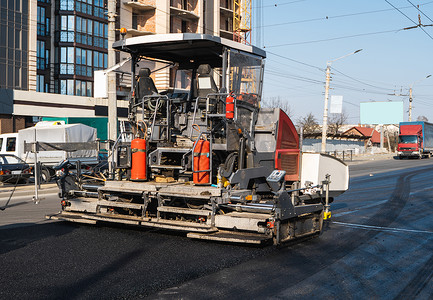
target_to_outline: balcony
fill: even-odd
[[[179,17],[181,19],[188,21],[194,21],[199,19],[199,16],[193,12],[191,11],[186,10],[170,6],[170,14],[173,16]]]
[[[228,31],[226,30],[220,29],[220,36],[223,38],[230,39],[228,40],[233,40],[233,33],[232,31]]]
[[[131,29],[127,29],[127,33],[130,34],[131,37],[142,36],[147,35],[151,35],[155,34],[155,32],[147,31],[143,31],[136,29],[135,29],[129,28]]]
[[[145,4],[139,1],[124,1],[123,4],[130,7],[134,10],[142,12],[156,9],[156,6],[154,5]]]
[[[224,7],[220,7],[220,13],[226,16],[233,16],[233,11],[234,10],[230,9]]]

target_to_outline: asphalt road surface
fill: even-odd
[[[431,299],[433,295],[433,159],[425,160],[385,160],[351,165],[351,178],[349,191],[337,198],[332,205],[333,217],[320,237],[279,248],[271,246],[261,248],[191,240],[182,235],[156,230],[150,230],[119,226],[100,227],[59,222],[0,227],[0,299],[136,299],[148,297],[152,299],[175,299],[216,298],[245,299],[249,298],[300,299],[310,298],[343,299]],[[51,202],[55,200],[55,194],[46,196]],[[8,210],[0,212],[0,219]]]

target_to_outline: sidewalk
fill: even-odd
[[[14,185],[0,186],[0,207],[4,207],[8,201],[13,191],[13,194],[11,199],[5,210],[0,210],[0,229],[4,229],[42,224],[48,223],[53,221],[45,219],[45,215],[59,212],[61,210],[60,199],[58,196],[58,186],[54,183],[47,184],[42,184],[41,188],[38,192],[38,197],[40,201],[36,204],[33,200],[35,193],[35,189],[34,185],[18,185],[14,191]]]
[[[14,196],[23,195],[34,195],[35,193],[35,185],[33,184],[19,184],[15,187],[16,186],[12,184],[9,184],[5,185],[0,185],[0,198],[9,197],[13,190],[13,194]],[[38,191],[39,194],[46,194],[53,193],[53,191],[58,191],[58,188],[56,183],[47,183],[45,184],[41,184],[41,188]]]
[[[352,164],[357,164],[371,161],[384,160],[389,160],[393,159],[396,154],[392,152],[393,153],[377,153],[373,154],[369,153],[363,154],[353,155],[352,157],[352,161],[348,160],[343,161],[349,165]]]

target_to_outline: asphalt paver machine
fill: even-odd
[[[115,174],[99,186],[73,182],[64,176],[61,183],[62,211],[51,218],[84,223],[111,222],[181,231],[191,238],[230,242],[258,244],[269,242],[276,244],[321,232],[324,218],[330,217],[329,202],[348,188],[348,168],[343,162],[325,154],[300,152],[298,132],[289,118],[280,108],[262,108],[260,104],[263,81],[265,52],[258,48],[210,35],[185,33],[135,37],[117,41],[112,47],[130,56],[132,81],[129,104],[129,139],[123,137],[113,148]],[[156,88],[154,79],[165,80],[171,88],[163,91]]]

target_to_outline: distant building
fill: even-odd
[[[348,130],[343,133],[343,135],[351,136],[354,137],[358,137],[356,136],[362,137],[365,141],[365,147],[376,147],[380,146],[380,133],[373,128],[364,127],[358,126],[354,126]]]

